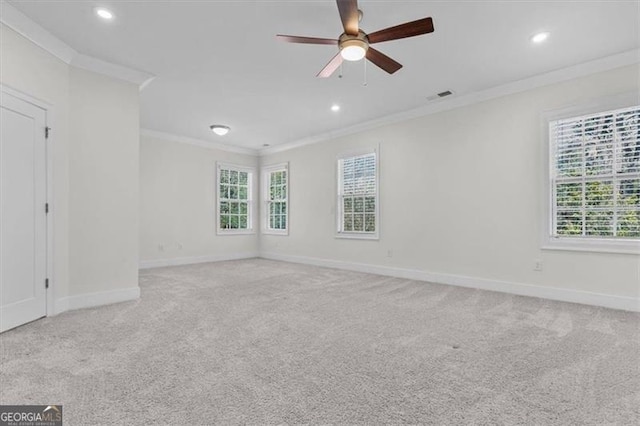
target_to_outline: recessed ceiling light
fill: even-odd
[[[100,17],[106,20],[110,20],[114,18],[114,16],[112,12],[104,8],[96,8],[95,11],[96,14]]]
[[[265,143],[264,142],[263,147],[268,147],[271,145],[267,143]]]
[[[211,125],[210,128],[213,132],[220,136],[223,136],[227,134],[230,130],[231,129],[227,126],[221,125]]]
[[[541,32],[532,36],[531,39],[532,42],[538,44],[543,42],[548,39],[548,38],[550,34],[549,32]]]
[[[331,111],[336,112],[340,110],[340,106],[336,104],[335,104],[331,106]]]

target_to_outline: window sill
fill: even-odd
[[[217,230],[216,234],[220,236],[235,235],[252,235],[257,233],[253,230],[219,230],[221,229]]]
[[[377,233],[373,234],[357,233],[337,233],[334,238],[341,239],[347,239],[368,240],[372,240],[376,241],[379,240],[379,236]]]
[[[549,239],[542,247],[543,250],[571,251],[582,252],[590,252],[639,255],[640,253],[640,241],[636,240],[626,241],[613,241],[600,239],[584,240],[567,238],[557,239]]]
[[[262,230],[262,234],[265,235],[285,236],[288,236],[289,234],[288,230],[276,231],[278,230]]]

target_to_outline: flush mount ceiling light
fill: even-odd
[[[97,15],[101,18],[107,20],[112,20],[114,17],[113,13],[107,9],[103,8],[96,8],[95,11],[96,15]]]
[[[548,38],[550,34],[549,32],[541,32],[536,34],[531,37],[531,41],[536,44],[542,43],[543,42],[548,39]]]
[[[214,133],[220,136],[224,136],[225,135],[230,131],[230,127],[222,125],[211,125],[210,128]]]

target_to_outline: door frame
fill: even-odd
[[[56,281],[54,274],[54,239],[53,237],[55,209],[51,202],[54,193],[53,164],[53,151],[55,147],[55,131],[50,131],[45,146],[46,201],[50,207],[46,219],[46,275],[49,280],[49,287],[45,289],[46,303],[46,316],[56,315],[54,298]],[[44,110],[46,126],[50,128],[54,125],[54,109],[52,104],[32,96],[26,93],[1,83],[0,84],[0,92],[17,98]]]

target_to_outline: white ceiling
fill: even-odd
[[[364,62],[346,63],[343,78],[317,79],[315,75],[336,52],[337,47],[280,43],[273,37],[278,33],[336,38],[342,31],[335,1],[263,1],[114,1],[13,0],[15,7],[81,53],[158,75],[141,93],[141,126],[148,129],[255,149],[299,140],[425,105],[427,96],[449,89],[461,95],[640,47],[640,4],[636,1],[436,1],[359,1],[364,17],[360,27],[369,32],[431,15],[436,31],[429,35],[378,44],[377,48],[405,66],[392,76],[367,63],[367,83],[364,87]],[[97,5],[109,8],[117,17],[112,23],[97,19],[93,10]],[[551,31],[550,39],[542,45],[532,45],[528,37],[541,30]],[[228,124],[233,130],[222,139],[208,130],[209,124]],[[343,107],[338,114],[329,109],[334,102]]]

